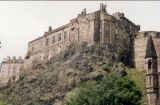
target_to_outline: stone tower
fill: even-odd
[[[149,35],[148,38],[148,40],[146,48],[145,61],[146,59],[146,88],[147,92],[148,104],[151,105],[158,105],[158,77],[157,62],[157,56],[155,48],[151,35]]]

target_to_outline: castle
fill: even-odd
[[[106,5],[100,3],[100,8],[98,11],[91,13],[87,13],[85,9],[67,24],[58,28],[54,29],[50,26],[47,32],[46,32],[40,37],[28,43],[28,49],[24,61],[20,63],[25,69],[30,69],[36,64],[50,60],[50,59],[66,49],[73,43],[78,45],[82,42],[86,42],[88,46],[89,46],[95,43],[102,45],[106,45],[111,46],[116,51],[119,49],[128,49],[132,51],[133,64],[137,68],[146,71],[146,88],[148,100],[148,105],[159,105],[160,96],[160,92],[159,83],[160,79],[159,75],[160,69],[160,49],[159,44],[160,44],[159,40],[160,34],[159,32],[151,31],[139,32],[141,26],[135,24],[125,17],[123,13],[117,12],[112,15],[108,14],[106,10]],[[7,69],[4,63],[10,62],[10,60],[1,63],[7,71]],[[17,65],[18,67],[17,71],[20,71],[20,67],[21,66]],[[2,68],[1,66],[1,75],[3,75]],[[17,80],[19,76],[17,73]]]
[[[71,20],[70,19],[70,23],[56,29],[52,30],[50,26],[47,32],[45,32],[43,36],[36,39],[28,43],[28,50],[24,62],[24,68],[28,68],[32,67],[35,63],[47,60],[64,50],[72,43],[78,44],[85,41],[86,42],[90,45],[94,43],[103,44],[114,46],[115,50],[117,48],[121,49],[126,48],[126,49],[130,47],[132,35],[140,30],[140,26],[133,23],[125,17],[123,13],[119,13],[119,12],[115,13],[112,15],[108,14],[106,10],[106,6],[102,4],[101,4],[99,10],[95,12],[87,14],[85,9],[75,18]]]

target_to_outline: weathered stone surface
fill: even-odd
[[[39,63],[44,62],[51,59],[53,56],[57,56],[57,54],[66,50],[70,44],[74,43],[75,44],[79,44],[83,42],[86,42],[87,46],[89,46],[95,43],[108,46],[114,50],[115,50],[116,52],[117,48],[124,49],[124,48],[129,49],[131,43],[130,39],[133,35],[135,33],[139,31],[140,27],[136,25],[126,18],[123,13],[119,13],[119,12],[113,14],[113,16],[107,13],[105,9],[105,5],[101,4],[100,8],[101,9],[95,12],[87,14],[85,9],[77,17],[69,21],[71,22],[67,24],[56,29],[52,29],[50,26],[48,32],[46,32],[43,36],[36,39],[28,43],[28,50],[26,55],[26,59],[24,61],[24,68],[32,68],[35,64]],[[67,60],[69,55],[70,57],[74,52],[74,50],[71,54],[67,53],[64,55],[64,59]],[[98,50],[96,51],[97,55],[103,54]],[[80,51],[85,52],[87,52],[87,50],[81,46],[83,50]]]
[[[160,70],[160,46],[159,48],[160,43],[159,32],[151,31],[143,31],[145,32],[140,32],[135,34],[134,41],[134,47],[133,45],[134,50],[134,54],[132,55],[134,59],[134,61],[135,67],[143,70],[146,70],[145,63],[145,55],[147,43],[148,37],[148,35],[152,35],[151,36],[153,40],[153,41],[156,51],[158,58],[157,57],[158,63],[157,61],[158,65],[157,63],[158,67],[158,70]]]
[[[20,56],[17,60],[15,56],[13,56],[12,60],[9,56],[3,60],[0,67],[0,87],[3,87],[15,82],[19,80],[20,73],[23,65],[23,61],[21,57]]]
[[[6,101],[13,103],[13,105],[63,105],[63,98],[65,97],[66,93],[79,86],[80,84],[89,80],[94,80],[98,81],[102,80],[104,76],[108,76],[106,75],[113,70],[118,72],[122,67],[120,67],[121,65],[114,64],[116,65],[112,67],[112,65],[116,61],[112,59],[112,55],[113,55],[117,54],[108,49],[105,45],[103,46],[96,44],[89,46],[88,47],[87,45],[83,43],[79,45],[74,45],[67,47],[70,49],[66,49],[66,51],[59,53],[59,56],[54,56],[54,57],[50,59],[50,63],[44,62],[40,67],[40,64],[35,65],[34,71],[33,69],[24,71],[20,78],[19,82],[15,84],[13,84],[9,87],[1,92],[4,94],[3,99]],[[109,65],[108,68],[108,72],[107,70],[103,70],[100,65],[105,64],[107,63]],[[66,52],[71,55],[67,56],[67,59],[64,59],[64,55],[66,55]],[[94,56],[98,59],[94,62],[90,59],[93,59]],[[97,51],[98,51],[104,54],[98,54],[97,56]],[[73,50],[74,48],[74,54],[73,52],[72,54]],[[104,52],[107,51],[107,53]],[[102,62],[104,63],[99,63]]]

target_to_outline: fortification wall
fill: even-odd
[[[70,43],[77,43],[77,44],[82,42],[85,41],[89,44],[94,43],[94,21],[96,14],[94,13],[88,14],[87,15],[85,10],[83,10],[81,14],[79,14],[77,18],[71,20],[69,24],[63,26],[53,30],[52,30],[50,26],[48,32],[44,32],[46,33],[41,37],[29,42],[28,46],[28,50],[25,58],[26,58],[24,62],[24,68],[28,68],[32,66],[36,63],[49,60],[51,57],[55,56],[62,51],[63,51],[69,47]]]
[[[145,57],[147,42],[148,38],[147,36],[149,33],[152,37],[155,47],[158,58],[157,61],[158,59],[158,70],[160,70],[160,46],[159,48],[160,44],[160,33],[158,32],[150,31],[146,31],[144,32],[140,32],[135,34],[134,43],[134,56],[133,54],[134,58],[134,63],[135,67],[140,69],[144,70],[146,69],[145,64]]]

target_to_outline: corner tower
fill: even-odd
[[[157,104],[158,100],[158,77],[157,62],[157,56],[155,48],[151,35],[148,35],[148,40],[146,48],[145,58],[146,64],[146,88],[147,92],[148,104],[151,105],[159,105]]]

